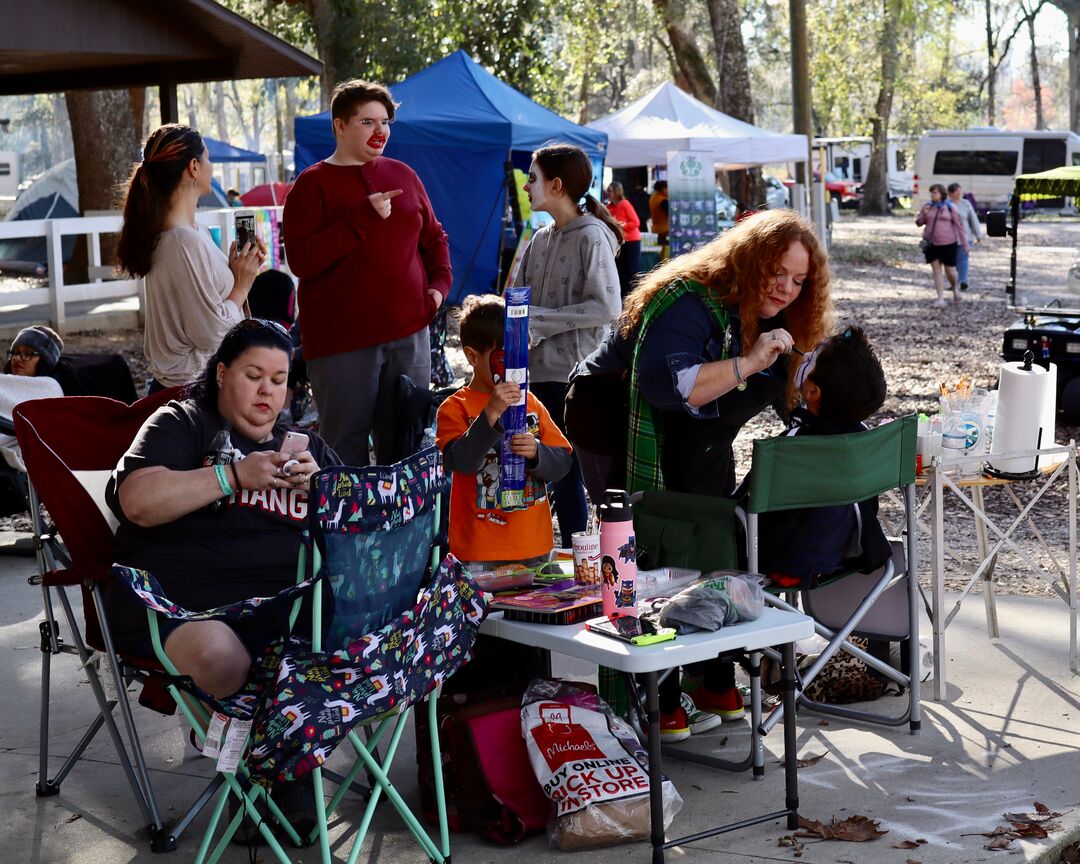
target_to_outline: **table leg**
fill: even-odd
[[[660,733],[660,717],[658,693],[658,673],[654,671],[644,673],[644,682],[646,690],[646,710],[648,725],[649,770],[652,859],[653,864],[664,864],[665,859],[664,844],[664,828]]]
[[[783,685],[785,758],[785,803],[788,814],[787,824],[788,830],[796,830],[799,826],[798,810],[799,806],[797,767],[796,690],[795,671],[795,643],[787,643],[782,647],[783,661],[782,679]]]
[[[999,629],[993,578],[996,565],[996,554],[993,560],[988,563],[983,575],[983,592],[986,615],[988,638],[999,638]],[[975,519],[977,545],[979,556],[979,566],[988,559],[989,555],[986,526],[979,515],[985,516],[984,496],[982,487],[977,485],[972,488],[972,501],[978,512]]]
[[[932,569],[932,627],[934,662],[934,699],[940,701],[944,699],[946,691],[945,665],[944,576],[943,501],[943,485],[940,465],[935,465],[932,470],[933,495]]]
[[[762,652],[751,652],[748,657],[748,670],[750,678],[751,696],[751,732],[752,774],[755,781],[765,778],[763,737],[761,733],[762,713],[761,668]]]

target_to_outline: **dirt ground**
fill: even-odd
[[[889,384],[889,396],[877,420],[895,417],[914,411],[935,412],[939,382],[954,382],[964,373],[978,386],[996,388],[1004,329],[1017,317],[1006,308],[1004,287],[1009,273],[1009,240],[990,239],[974,249],[971,259],[970,290],[962,294],[962,302],[939,310],[929,306],[934,297],[930,268],[922,260],[912,214],[903,212],[892,217],[866,218],[846,213],[834,227],[831,255],[832,284],[839,323],[854,322],[865,328],[881,356]],[[1068,268],[1080,251],[1080,219],[1054,219],[1023,224],[1020,280],[1027,278],[1064,283]],[[139,383],[147,376],[140,331],[73,334],[66,339],[68,350],[79,352],[105,351],[123,353]],[[1062,566],[1067,566],[1067,478],[1063,475],[1032,513]],[[1004,552],[996,565],[998,590],[1005,593],[1051,594],[1047,581],[1036,576],[1015,554]],[[953,499],[946,509],[946,540],[966,565],[973,566],[975,543],[972,519],[966,508]],[[741,474],[748,468],[752,439],[781,432],[783,424],[770,410],[745,427],[736,445]],[[1013,506],[1004,492],[992,489],[985,494],[988,512],[1003,517]],[[1021,545],[1056,575],[1051,559],[1035,550],[1030,530],[1019,531]],[[466,370],[452,326],[450,360],[462,379]],[[946,587],[956,591],[967,582],[952,563]],[[1066,442],[1078,435],[1076,428],[1058,425],[1057,441]],[[1018,483],[1014,490],[1025,501],[1034,493],[1034,483]],[[893,518],[900,512],[885,502],[882,513]],[[929,544],[924,542],[920,553],[928,560]]]

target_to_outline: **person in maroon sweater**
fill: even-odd
[[[434,213],[423,185],[411,167],[383,155],[396,106],[387,87],[353,79],[336,87],[330,108],[337,148],[329,158],[309,167],[297,178],[285,204],[283,219],[288,266],[299,279],[299,318],[303,351],[320,413],[321,435],[349,465],[369,465],[368,438],[374,432],[376,458],[382,463],[394,423],[392,397],[399,375],[408,375],[418,387],[428,387],[430,376],[430,349],[427,328],[449,292],[452,283],[447,236]]]

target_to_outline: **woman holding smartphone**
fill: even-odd
[[[134,277],[145,277],[145,316],[144,349],[153,378],[149,391],[191,383],[199,374],[229,328],[244,318],[248,293],[266,255],[265,245],[255,237],[242,244],[233,243],[226,256],[195,218],[198,200],[211,189],[211,166],[208,151],[199,132],[180,124],[165,124],[151,134],[143,147],[143,160],[134,167],[125,193],[123,224],[118,245],[119,267]]]

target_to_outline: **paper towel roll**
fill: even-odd
[[[1042,432],[1041,447],[1046,448],[1054,445],[1056,441],[1057,366],[1051,362],[1048,371],[1050,378],[1047,396],[1044,405],[1040,424]],[[1068,458],[1068,453],[1063,453],[1040,457],[1038,468],[1045,468],[1059,463]]]
[[[1036,449],[1040,444],[1040,430],[1043,423],[1046,403],[1054,401],[1052,388],[1054,376],[1042,367],[1034,364],[1027,370],[1022,362],[1010,362],[1002,365],[1000,372],[996,416],[989,465],[998,471],[1017,474],[1033,471],[1036,467],[1036,457],[1003,458],[1004,454]]]

